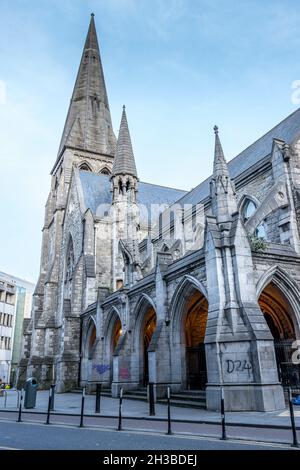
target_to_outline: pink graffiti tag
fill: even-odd
[[[128,379],[129,377],[129,371],[127,367],[121,367],[120,370],[120,378],[124,379]]]

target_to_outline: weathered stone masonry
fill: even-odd
[[[157,396],[165,396],[167,385],[175,392],[190,389],[206,390],[206,404],[209,409],[219,409],[221,386],[224,390],[226,409],[231,410],[275,410],[284,407],[282,384],[282,354],[289,354],[285,359],[296,381],[300,379],[300,370],[289,361],[293,341],[299,338],[300,314],[300,110],[296,111],[227,164],[216,126],[213,175],[190,192],[139,182],[125,109],[123,110],[118,140],[114,137],[93,15],[92,17],[56,162],[52,171],[51,190],[46,204],[40,274],[35,291],[32,321],[24,323],[23,354],[19,370],[20,384],[30,375],[36,376],[41,386],[47,389],[54,380],[59,392],[100,382],[117,396],[121,387],[126,391],[144,387],[154,381]],[[160,206],[150,217],[150,208]]]

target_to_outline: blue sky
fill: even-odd
[[[1,195],[0,270],[35,281],[38,273],[44,206],[50,185],[49,171],[54,163],[91,13],[95,13],[95,17],[115,132],[117,132],[123,103],[126,107],[140,180],[186,189],[194,187],[211,172],[213,147],[213,125],[218,124],[225,153],[228,161],[298,107],[292,101],[292,82],[300,79],[300,6],[298,0],[245,0],[241,2],[229,0],[29,0],[0,0],[0,125]]]

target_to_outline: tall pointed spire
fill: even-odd
[[[99,154],[114,155],[116,142],[113,131],[101,59],[94,19],[94,14],[92,14],[81,60],[72,96],[64,129],[59,149],[59,155],[64,147],[68,146],[94,152]]]
[[[225,174],[229,176],[229,174],[227,164],[224,155],[222,147],[219,136],[219,130],[217,126],[215,124],[214,128],[215,136],[215,143],[214,160],[214,164],[213,169],[214,175],[221,174],[225,175]]]
[[[237,205],[233,183],[230,177],[229,171],[220,140],[218,127],[214,125],[215,139],[214,161],[213,168],[213,176],[211,182],[211,196],[212,212],[216,217],[218,222],[225,222],[230,220],[232,215],[237,209]]]
[[[132,146],[128,125],[125,107],[124,105],[122,115],[119,132],[114,162],[112,172],[113,175],[129,175],[133,176],[137,179],[137,174],[134,156]]]

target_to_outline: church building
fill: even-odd
[[[98,382],[115,398],[123,388],[124,393],[146,393],[147,384],[154,383],[156,399],[164,399],[168,385],[173,396],[197,396],[207,409],[219,410],[221,392],[223,388],[226,409],[233,411],[270,411],[284,408],[284,384],[300,389],[300,370],[296,339],[300,340],[300,108],[227,163],[221,143],[219,129],[214,126],[215,146],[212,150],[212,175],[189,192],[142,182],[135,161],[125,107],[122,112],[118,137],[114,134],[94,19],[92,15],[57,157],[51,172],[51,189],[46,203],[39,279],[34,293],[32,318],[24,321],[22,358],[19,367],[19,386],[29,377],[35,377],[41,388],[47,389],[54,382],[59,393],[85,386],[92,391]]]

